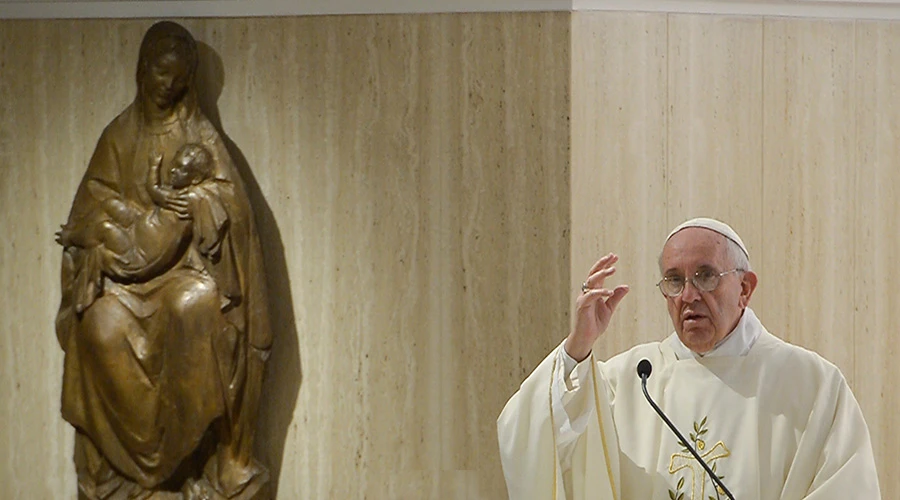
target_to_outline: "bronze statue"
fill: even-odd
[[[259,237],[244,185],[216,129],[198,107],[194,79],[198,64],[197,44],[186,28],[171,22],[159,22],[147,30],[139,51],[136,99],[106,127],[99,140],[57,241],[64,247],[62,269],[62,299],[56,322],[57,337],[65,353],[61,415],[76,428],[75,457],[80,499],[170,498],[241,499],[269,498],[268,470],[253,457],[252,447],[264,365],[272,343]]]

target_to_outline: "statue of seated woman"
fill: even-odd
[[[80,499],[150,498],[158,492],[182,498],[246,499],[266,497],[268,472],[251,454],[264,365],[271,343],[262,256],[254,219],[244,186],[217,131],[198,107],[194,79],[198,62],[196,42],[187,30],[173,22],[160,22],[148,29],[139,52],[136,99],[103,130],[58,240],[63,246],[62,299],[56,323],[58,340],[65,353],[61,414],[76,428],[75,457]],[[160,169],[163,159],[170,159],[171,169]]]

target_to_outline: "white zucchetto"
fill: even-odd
[[[695,227],[708,229],[718,233],[724,236],[737,244],[749,261],[749,252],[738,234],[727,224],[718,220],[710,218],[701,217],[688,220],[684,222],[671,231],[667,237],[666,242],[675,234],[683,229]]]

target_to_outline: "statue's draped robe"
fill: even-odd
[[[649,359],[654,367],[647,386],[650,394],[678,428],[698,449],[738,500],[829,500],[881,498],[868,429],[857,402],[839,369],[816,354],[784,342],[767,332],[748,308],[741,321],[745,328],[760,328],[758,338],[746,355],[678,359],[672,346],[678,341],[674,336],[663,342],[640,345],[605,362],[583,361],[568,379],[564,378],[562,345],[552,352],[524,382],[505,407],[498,420],[500,450],[510,498],[515,500],[582,499],[607,500],[665,499],[708,500],[717,498],[712,481],[660,420],[644,398],[635,368],[641,359]]]
[[[132,282],[111,279],[101,272],[100,249],[67,248],[63,255],[61,304],[57,319],[57,337],[65,353],[62,416],[86,436],[116,470],[148,489],[164,481],[197,447],[211,423],[221,418],[231,453],[248,464],[263,366],[271,341],[262,258],[255,222],[243,184],[216,130],[188,98],[169,123],[149,124],[136,101],[108,125],[102,134],[73,203],[68,223],[95,216],[103,196],[116,196],[150,210],[155,208],[144,185],[152,153],[162,153],[164,166],[185,143],[203,143],[214,156],[215,179],[205,188],[219,210],[197,214],[194,235],[170,268],[157,275]]]

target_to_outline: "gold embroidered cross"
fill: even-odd
[[[669,468],[670,475],[688,467],[691,471],[691,500],[701,500],[705,498],[704,496],[706,480],[706,472],[700,463],[689,453],[674,453],[671,457]],[[730,456],[730,452],[721,440],[714,445],[714,446],[701,456],[712,469],[716,460]],[[700,480],[696,479],[699,473]]]

